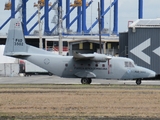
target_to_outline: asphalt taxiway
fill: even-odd
[[[0,84],[81,84],[81,79],[79,78],[63,78],[59,77],[52,75],[54,76],[42,75],[32,75],[34,76],[24,77],[19,76],[17,77],[0,77]],[[135,84],[136,86],[135,80],[113,80],[97,79],[93,79],[92,82],[92,84],[124,84],[133,85]],[[160,80],[143,80],[142,83],[142,85],[160,85]]]

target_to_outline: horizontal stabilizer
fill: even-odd
[[[30,56],[31,54],[24,52],[16,52],[14,53],[8,53],[5,55],[12,56]]]
[[[81,71],[83,72],[79,72],[75,73],[76,76],[82,78],[96,78],[96,76],[93,72],[87,71]]]

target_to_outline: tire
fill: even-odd
[[[82,84],[90,84],[92,82],[91,78],[82,78],[81,81]]]
[[[137,85],[141,85],[141,79],[137,79],[136,82]]]
[[[92,83],[92,79],[90,78],[88,78],[88,84],[91,84]]]
[[[50,76],[54,75],[50,72],[48,72],[48,75]]]

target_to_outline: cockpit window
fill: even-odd
[[[125,67],[128,67],[129,66],[127,61],[126,63],[125,61]]]
[[[133,67],[135,66],[131,63],[133,62],[129,62],[129,67]]]
[[[134,67],[133,63],[128,61],[125,61],[125,67]]]

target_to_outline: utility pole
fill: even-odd
[[[111,31],[111,15],[112,17],[111,8],[111,0],[110,1],[110,9],[109,22],[109,35],[110,37],[112,32]]]
[[[41,18],[40,20],[41,16],[40,7],[41,7],[41,3],[38,3],[38,7],[37,5],[38,9],[38,17],[39,31],[39,48],[43,49],[42,35],[42,31]]]
[[[102,53],[101,50],[101,46],[102,48],[101,43],[101,18],[100,14],[101,12],[99,2],[98,3],[98,17],[99,29],[99,44],[100,50],[100,54]]]
[[[58,8],[59,10],[58,14],[59,13],[58,21],[59,33],[59,55],[62,55],[63,50],[63,46],[62,35],[62,8],[60,7]]]

